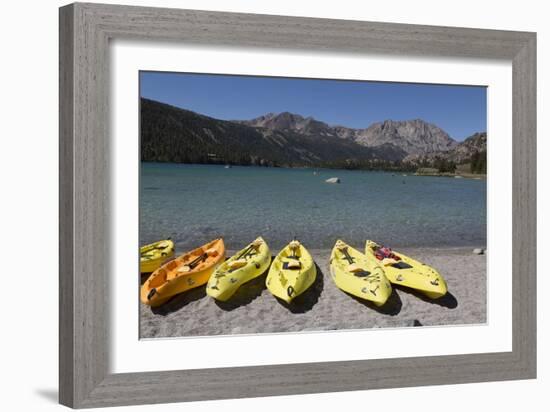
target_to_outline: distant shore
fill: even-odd
[[[280,165],[258,164],[250,164],[252,163],[242,164],[217,162],[211,163],[189,163],[173,162],[149,161],[141,160],[142,163],[162,163],[178,165],[187,165],[191,166],[195,165],[204,166],[218,166],[227,168],[238,167],[249,167],[272,168],[281,169],[304,170],[312,170],[317,172],[324,171],[336,172],[339,171],[354,171],[377,172],[400,174],[405,174],[417,176],[448,177],[459,177],[483,180],[487,178],[486,174],[458,172],[453,173],[433,171],[423,172],[418,168],[393,168],[389,167],[385,168],[365,167],[348,167],[324,165]]]
[[[292,332],[397,327],[479,324],[486,323],[486,255],[474,255],[470,247],[452,248],[415,248],[399,249],[404,253],[416,258],[436,268],[447,281],[449,293],[439,300],[431,300],[412,290],[396,287],[388,302],[383,307],[378,308],[360,299],[348,295],[337,288],[330,277],[329,262],[330,250],[310,250],[318,267],[317,279],[313,285],[290,306],[279,302],[265,287],[265,274],[243,286],[231,300],[225,303],[218,302],[207,296],[203,286],[177,296],[157,310],[140,303],[140,338],[146,338]]]
[[[153,160],[143,160],[142,158],[141,163],[154,163],[167,164],[182,165],[217,166],[229,168],[236,167],[250,167],[269,168],[282,169],[305,170],[319,170],[336,171],[340,170],[353,171],[370,171],[377,172],[400,173],[414,173],[416,169],[414,168],[405,168],[386,166],[388,167],[372,167],[350,166],[346,167],[343,163],[334,165],[324,163],[322,164],[310,164],[306,165],[302,164],[271,164],[267,163],[259,164],[247,162],[248,163],[222,162],[205,162],[201,163],[195,162],[177,162]]]
[[[456,178],[464,178],[482,180],[486,180],[488,175],[484,174],[464,173],[439,173],[441,172],[421,173],[417,172],[413,174],[416,176],[445,177]]]

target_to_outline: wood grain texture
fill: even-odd
[[[60,371],[60,402],[71,407],[91,407],[293,394],[533,378],[536,374],[536,169],[535,165],[536,113],[536,37],[533,33],[334,20],[76,3],[60,9]],[[109,39],[174,41],[192,44],[291,49],[297,52],[311,50],[344,53],[368,53],[420,55],[439,57],[506,59],[513,63],[513,137],[514,141],[513,216],[513,351],[503,353],[281,365],[125,374],[109,374],[108,316],[109,222],[108,200],[109,154],[108,117]]]
[[[515,295],[513,305],[513,351],[520,356],[522,366],[529,370],[532,376],[536,376],[536,219],[536,55],[536,37],[532,36],[519,51],[513,60],[513,140],[514,144],[513,161],[513,256],[513,290]]]
[[[61,320],[60,329],[61,380],[65,387],[60,388],[60,402],[76,406],[81,404],[104,379],[107,372],[107,319],[106,315],[107,277],[106,267],[109,260],[107,245],[108,233],[107,222],[108,170],[107,110],[108,106],[107,63],[107,39],[97,27],[96,23],[86,17],[86,9],[77,5],[73,5],[60,9],[60,30],[62,46],[64,60],[61,67],[61,118],[60,153],[62,189],[61,194],[61,203],[66,204],[60,211],[60,236],[62,244],[60,263],[61,288],[60,311]],[[73,380],[70,384],[65,382],[65,373]]]
[[[60,132],[59,155],[59,219],[60,223],[59,232],[59,338],[59,399],[62,404],[73,404],[73,397],[74,367],[73,363],[74,355],[73,345],[74,339],[73,317],[74,313],[73,300],[73,234],[74,230],[73,221],[73,125],[74,102],[73,97],[73,53],[74,45],[73,41],[74,19],[72,13],[73,8],[69,7],[60,12],[59,21],[60,30],[59,59],[60,65],[59,82],[60,86],[59,95],[59,124]]]

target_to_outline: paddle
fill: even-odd
[[[254,248],[255,248],[260,245],[255,245],[253,241],[245,250],[244,248],[243,252],[234,260],[238,260],[240,259],[247,254]]]
[[[190,269],[194,269],[201,261],[205,261],[208,256],[208,254],[207,253],[203,253],[203,254],[199,256],[192,261],[188,264],[187,265]]]
[[[238,261],[242,258],[246,256],[257,246],[260,246],[253,243],[252,243],[243,250],[231,263],[237,262]],[[229,272],[230,273],[233,271],[239,269],[237,268],[231,268],[231,266],[230,265]]]
[[[160,246],[159,243],[161,243],[167,240],[171,240],[171,237],[167,237],[165,240],[161,240],[153,243],[151,245],[140,247],[140,252],[142,256],[152,251],[165,249],[167,247],[165,246]]]
[[[347,263],[352,264],[354,263],[354,259],[349,253],[347,247],[340,250],[344,254],[344,258],[349,262]]]
[[[235,260],[239,260],[240,259],[244,256],[251,250],[253,246],[251,245],[248,246],[248,247],[244,249],[242,253],[238,256],[237,256]]]

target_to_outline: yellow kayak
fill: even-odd
[[[413,259],[399,252],[391,251],[392,256],[384,258],[384,255],[378,252],[382,260],[378,260],[384,269],[386,275],[391,283],[401,285],[418,290],[430,298],[435,299],[442,297],[447,293],[447,285],[445,279],[433,268],[423,263]],[[381,246],[371,240],[367,240],[365,247],[366,252],[376,253],[381,250]]]
[[[393,291],[390,283],[386,277],[382,268],[378,263],[373,253],[363,254],[351,247],[341,240],[337,240],[336,244],[332,250],[330,261],[330,270],[332,278],[336,285],[342,290],[357,297],[373,302],[376,306],[382,306],[387,300]]]
[[[225,248],[223,240],[220,238],[206,244],[198,248],[184,254],[165,264],[155,271],[151,275],[142,286],[140,294],[140,298],[143,303],[152,306],[158,306],[164,303],[173,296],[199,286],[206,284],[209,278],[215,269],[225,258]]]
[[[160,267],[165,261],[174,256],[175,249],[174,248],[174,242],[168,239],[167,240],[163,240],[147,245],[140,247],[140,273],[151,273]]]
[[[289,303],[297,296],[301,294],[311,286],[315,280],[317,272],[313,259],[304,246],[297,241],[292,241],[275,257],[269,271],[266,280],[266,286],[273,295]]]
[[[271,255],[268,244],[260,237],[223,263],[214,271],[208,282],[206,289],[208,295],[220,301],[226,301],[235,293],[240,286],[264,273],[268,268],[271,262]]]

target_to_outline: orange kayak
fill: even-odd
[[[223,239],[219,238],[200,247],[184,254],[165,264],[153,272],[141,288],[140,298],[143,303],[150,306],[158,306],[164,303],[172,297],[193,288],[206,284],[217,266],[225,260],[225,248]]]

